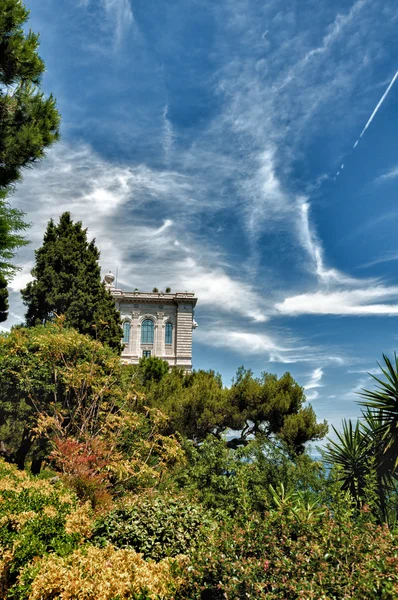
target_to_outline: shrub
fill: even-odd
[[[208,530],[212,522],[210,515],[197,505],[189,502],[184,497],[150,496],[136,498],[134,503],[129,506],[122,506],[98,520],[95,525],[93,537],[93,543],[102,544],[108,542],[120,548],[131,548],[142,554],[144,558],[150,558],[158,561],[166,557],[174,557],[180,554],[190,554],[199,542],[204,539],[204,532]]]
[[[175,596],[176,600],[213,600],[247,598],[259,600],[327,600],[331,599],[358,600],[373,600],[377,598],[392,600],[398,597],[398,541],[386,527],[377,526],[366,519],[366,513],[358,520],[352,519],[349,512],[343,521],[333,517],[327,509],[312,506],[288,497],[284,499],[276,509],[269,510],[262,518],[256,514],[243,526],[237,526],[231,521],[224,523],[194,555],[189,567],[185,569],[185,581]]]
[[[166,596],[172,584],[174,573],[173,564],[167,559],[159,563],[147,562],[133,550],[117,549],[111,546],[101,548],[86,546],[65,557],[51,555],[30,566],[22,573],[15,598],[34,600],[52,600],[60,597],[64,600],[128,600],[155,600]],[[179,582],[174,578],[173,587]]]
[[[0,597],[5,598],[14,584],[21,569],[34,559],[52,552],[63,557],[77,548],[87,531],[78,526],[77,520],[83,521],[82,507],[78,507],[77,498],[60,485],[54,485],[45,480],[34,479],[25,472],[17,470],[15,466],[0,462]],[[90,518],[86,513],[86,521]],[[70,518],[75,514],[76,518]]]

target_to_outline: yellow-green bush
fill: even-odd
[[[118,549],[111,545],[101,548],[93,546],[90,541],[93,529],[93,513],[90,503],[79,504],[77,497],[60,483],[54,484],[47,480],[34,478],[27,473],[0,460],[0,599],[48,600],[57,598],[91,600],[155,599],[167,597],[171,586],[178,587],[179,579],[175,575],[176,560],[165,559],[159,562],[145,561],[143,557],[132,549]]]
[[[25,570],[20,579],[21,591],[24,587],[24,581],[33,578],[28,596],[24,596],[30,600],[51,600],[58,597],[64,600],[120,600],[136,598],[144,600],[164,598],[168,595],[171,583],[175,586],[178,582],[173,576],[173,564],[167,559],[158,563],[145,561],[139,554],[132,550],[119,549],[109,546],[103,549],[91,546],[84,546],[66,557],[51,555],[44,558]]]
[[[47,480],[37,479],[11,465],[0,460],[0,598],[7,598],[12,589],[21,570],[33,560],[52,552],[61,556],[71,553],[86,538],[89,527],[90,516],[87,512],[87,507],[79,506],[76,496],[61,485],[51,483]],[[85,511],[85,517],[81,513]]]

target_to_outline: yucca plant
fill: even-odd
[[[350,419],[348,421],[344,419],[342,423],[342,432],[333,427],[338,440],[328,439],[328,445],[322,452],[325,461],[337,467],[337,481],[341,482],[342,489],[349,492],[359,508],[361,504],[364,496],[367,483],[367,477],[369,473],[370,445],[359,422],[354,425]]]
[[[372,390],[363,389],[359,396],[365,399],[358,403],[367,409],[368,421],[372,419],[372,427],[371,427],[373,439],[378,438],[381,449],[381,455],[384,471],[392,477],[397,478],[398,474],[397,470],[398,464],[398,358],[395,352],[393,362],[385,355],[383,354],[384,366],[378,364],[386,380],[381,379],[375,375],[371,376],[377,383],[376,388]]]
[[[387,522],[395,521],[395,510],[391,511],[389,505],[395,489],[393,473],[394,461],[392,457],[385,453],[386,440],[380,434],[383,430],[385,424],[382,411],[378,410],[371,410],[368,408],[363,413],[363,418],[361,425],[364,435],[368,439],[373,463],[373,467],[377,492],[379,509],[382,521]]]

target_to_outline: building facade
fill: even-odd
[[[194,310],[197,300],[193,293],[168,293],[158,292],[146,293],[137,291],[131,292],[125,292],[114,287],[115,277],[109,272],[104,279],[105,285],[114,298],[117,309],[120,311],[124,336],[123,341],[122,359],[129,363],[137,364],[141,357],[157,356],[168,362],[171,367],[181,367],[188,371],[192,371],[192,332],[197,326],[194,317]]]

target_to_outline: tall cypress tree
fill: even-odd
[[[61,217],[58,226],[50,219],[44,236],[43,245],[35,251],[36,263],[31,272],[34,278],[21,293],[24,303],[28,307],[26,317],[27,326],[31,326],[51,320],[57,315],[64,315],[66,323],[80,332],[92,336],[120,352],[122,333],[119,314],[112,297],[101,282],[99,262],[100,254],[95,244],[95,240],[87,242],[87,229],[83,229],[81,221],[74,223],[69,212],[64,212]]]

